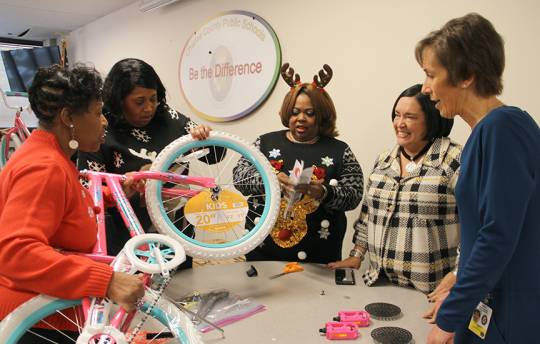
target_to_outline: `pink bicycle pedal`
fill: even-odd
[[[318,330],[323,334],[325,334],[326,338],[330,340],[345,340],[356,339],[359,335],[358,331],[358,327],[355,323],[332,322],[327,322],[325,328]]]
[[[332,319],[339,322],[349,323],[353,323],[360,327],[365,327],[369,326],[370,320],[370,316],[368,312],[364,311],[340,311],[337,316]]]

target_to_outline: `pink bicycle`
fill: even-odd
[[[147,289],[144,299],[139,303],[136,311],[127,313],[106,299],[60,300],[49,296],[39,295],[19,307],[0,323],[0,343],[16,344],[23,334],[32,332],[35,327],[51,327],[45,322],[48,315],[60,313],[71,322],[78,333],[77,338],[68,337],[60,342],[91,343],[131,343],[150,342],[163,337],[171,338],[167,343],[202,343],[199,335],[186,315],[162,294],[171,278],[171,272],[186,259],[184,250],[194,257],[209,258],[233,258],[244,254],[261,243],[273,227],[279,208],[280,193],[277,179],[268,161],[257,148],[237,137],[226,133],[212,132],[208,140],[198,141],[187,135],[168,145],[157,157],[149,171],[133,173],[133,180],[146,179],[145,194],[146,205],[155,228],[162,234],[145,234],[122,189],[121,183],[125,176],[93,171],[82,171],[81,175],[87,178],[95,206],[98,226],[98,241],[90,258],[111,264],[115,270],[130,273],[142,272]],[[103,184],[108,186],[110,194],[121,214],[132,237],[117,257],[107,257],[105,232]],[[250,178],[252,189],[262,190],[258,195],[244,195],[235,188],[245,186],[246,181],[233,179],[233,169],[239,159],[246,159],[251,163],[258,178]],[[209,154],[221,154],[211,158],[219,163],[208,164]],[[188,227],[192,228],[190,236],[185,233]],[[251,203],[254,199],[258,200],[256,206]]]
[[[23,144],[22,143],[30,136],[30,132],[24,122],[21,114],[24,108],[18,107],[10,106],[3,91],[0,90],[4,103],[8,108],[16,111],[13,127],[6,130],[3,134],[0,140],[0,170],[7,162],[12,153]]]

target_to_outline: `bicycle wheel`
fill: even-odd
[[[164,195],[171,184],[155,180],[148,180],[146,186],[146,203],[149,215],[158,232],[172,236],[181,242],[187,254],[197,258],[220,259],[234,258],[249,252],[262,242],[273,227],[279,210],[280,192],[278,181],[269,162],[257,148],[236,136],[230,134],[212,131],[208,140],[198,141],[187,135],[174,141],[162,150],[151,167],[152,171],[181,173],[196,176],[212,177],[215,181],[216,188],[205,188],[194,185],[177,185],[176,188],[188,188],[190,193],[197,193],[192,197]],[[240,159],[250,163],[257,178],[241,180],[235,177],[233,170]],[[242,193],[239,189],[259,190],[248,194]],[[246,183],[256,183],[250,186],[246,189]]]
[[[39,295],[23,304],[7,316],[0,324],[0,344],[16,344],[24,336],[26,342],[37,343],[41,341],[48,343],[72,343],[89,342],[76,335],[83,329],[80,307],[80,300],[63,300],[43,295]],[[149,340],[174,335],[167,343],[197,344],[203,343],[198,332],[184,313],[171,303],[161,298],[157,305],[152,309],[148,318],[133,343],[146,342],[139,339],[144,335]],[[35,328],[52,328],[47,318],[50,314],[59,317],[66,323],[70,323],[75,333],[57,329],[51,330],[47,333],[39,332]],[[136,326],[140,317],[144,316],[143,312],[148,304],[146,302],[132,322],[131,331]],[[122,340],[116,343],[122,344]]]
[[[17,149],[22,145],[22,142],[18,135],[14,133],[10,135],[8,153],[6,156],[6,147],[8,144],[8,140],[6,139],[6,135],[3,135],[0,141],[0,169],[4,167],[8,160],[15,151]]]

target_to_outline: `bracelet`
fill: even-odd
[[[323,184],[319,184],[322,186],[323,190],[323,194],[321,198],[320,197],[320,201],[324,200],[328,194],[328,188]]]
[[[364,253],[360,249],[356,248],[353,248],[350,252],[349,257],[351,257],[362,258]]]

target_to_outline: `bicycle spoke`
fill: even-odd
[[[264,184],[262,183],[239,183],[239,181],[244,181],[252,178],[245,178],[238,181],[238,182],[224,183],[219,183],[220,186],[226,185],[227,186],[238,186],[236,185],[243,186],[264,186]]]
[[[185,203],[185,202],[183,203],[181,199],[176,206],[171,209],[166,211],[166,214],[169,215],[174,212],[175,212],[180,209],[184,207]]]
[[[210,175],[211,177],[215,177],[212,172],[212,168],[211,170],[210,165],[211,165],[208,159],[208,155],[205,155],[204,157],[205,163],[206,164],[204,164],[209,172],[210,173],[206,175]],[[199,159],[199,163],[201,162]]]
[[[214,165],[217,170],[217,177],[214,179],[218,181],[221,174],[220,168],[221,162],[221,160],[219,160],[218,162],[216,152],[217,147],[215,145],[211,147],[213,147],[214,159],[215,159],[214,162],[213,167]]]
[[[46,321],[44,320],[41,321],[46,324],[48,326],[56,331],[63,336],[67,338],[72,342],[75,343],[75,340],[74,340],[62,331],[58,329]],[[74,322],[70,319],[68,319],[69,321],[73,323]],[[61,314],[62,315],[58,310],[57,313]],[[76,326],[78,327],[77,323]]]
[[[188,224],[184,227],[183,228],[181,232],[184,233],[187,228],[192,224],[188,222]],[[192,238],[195,238],[195,231],[194,229],[194,233]],[[195,227],[194,228],[195,230]]]
[[[45,337],[39,334],[34,332],[31,330],[27,330],[27,332],[34,335],[35,336],[47,341],[51,343],[59,344],[59,343]],[[70,338],[72,342],[76,342],[74,341]]]
[[[155,334],[155,336],[151,338],[149,342],[146,343],[149,344],[155,341],[165,330],[165,328],[163,328],[159,333]]]
[[[179,221],[184,219],[186,217],[183,215],[179,218],[174,220],[172,223],[176,225],[176,223],[180,222]],[[185,229],[185,227],[183,231],[182,229],[182,233]]]
[[[78,324],[80,324],[81,323],[79,319],[79,315],[82,315],[80,314],[79,313],[79,309],[74,309],[75,318],[75,322]],[[82,326],[78,326],[77,324],[79,335],[82,331]],[[84,319],[84,315],[82,318]]]
[[[214,159],[214,163],[217,163],[221,161],[221,158],[219,161],[217,158],[217,153],[216,155],[217,148],[214,144],[213,146]]]
[[[249,212],[249,213],[253,213],[254,214],[258,216],[256,217],[260,217],[263,215],[261,213],[257,213],[256,211],[250,209]]]
[[[228,154],[228,157],[226,159],[225,166],[222,170],[222,171],[226,171],[230,163],[233,159],[234,158],[233,154]],[[219,180],[220,176],[221,178],[221,173],[216,179],[217,180]]]
[[[264,208],[264,199],[262,200],[257,199],[259,198],[253,198],[253,200],[248,199],[247,202],[248,204],[253,206],[255,209],[261,206]]]
[[[174,251],[170,248],[166,248],[168,249],[164,249],[161,251],[162,255],[174,254]]]
[[[148,251],[135,250],[135,254],[138,256],[149,258],[151,258],[151,253]]]
[[[149,212],[159,231],[179,238],[189,255],[202,258],[230,258],[244,254],[254,246],[253,242],[262,242],[271,228],[266,221],[274,221],[279,211],[279,188],[275,175],[268,166],[267,159],[258,148],[233,135],[216,132],[212,134],[212,143],[198,142],[189,137],[176,141],[170,145],[168,150],[156,158],[153,168],[158,171],[168,171],[172,161],[180,160],[182,156],[193,154],[189,162],[188,170],[184,172],[193,177],[213,177],[217,188],[213,189],[189,185],[192,194],[204,193],[193,202],[188,204],[191,209],[187,216],[196,226],[187,222],[181,208],[186,207],[186,201],[190,203],[191,197],[180,198],[176,194],[169,198],[158,194],[161,189],[150,188],[147,195]],[[261,224],[253,227],[253,217],[260,217]],[[198,145],[197,149],[205,152],[193,153],[191,148],[193,144]],[[207,245],[219,242],[219,245]],[[218,199],[209,198],[217,195]]]
[[[75,322],[70,318],[60,311],[56,311],[58,314],[67,320],[72,324],[76,326],[79,332],[81,332],[82,328],[78,319],[78,316],[75,320],[78,322]],[[72,308],[76,316],[77,316],[77,313],[78,313],[76,308]],[[45,322],[44,319],[43,322]],[[49,325],[48,323],[47,325]]]

